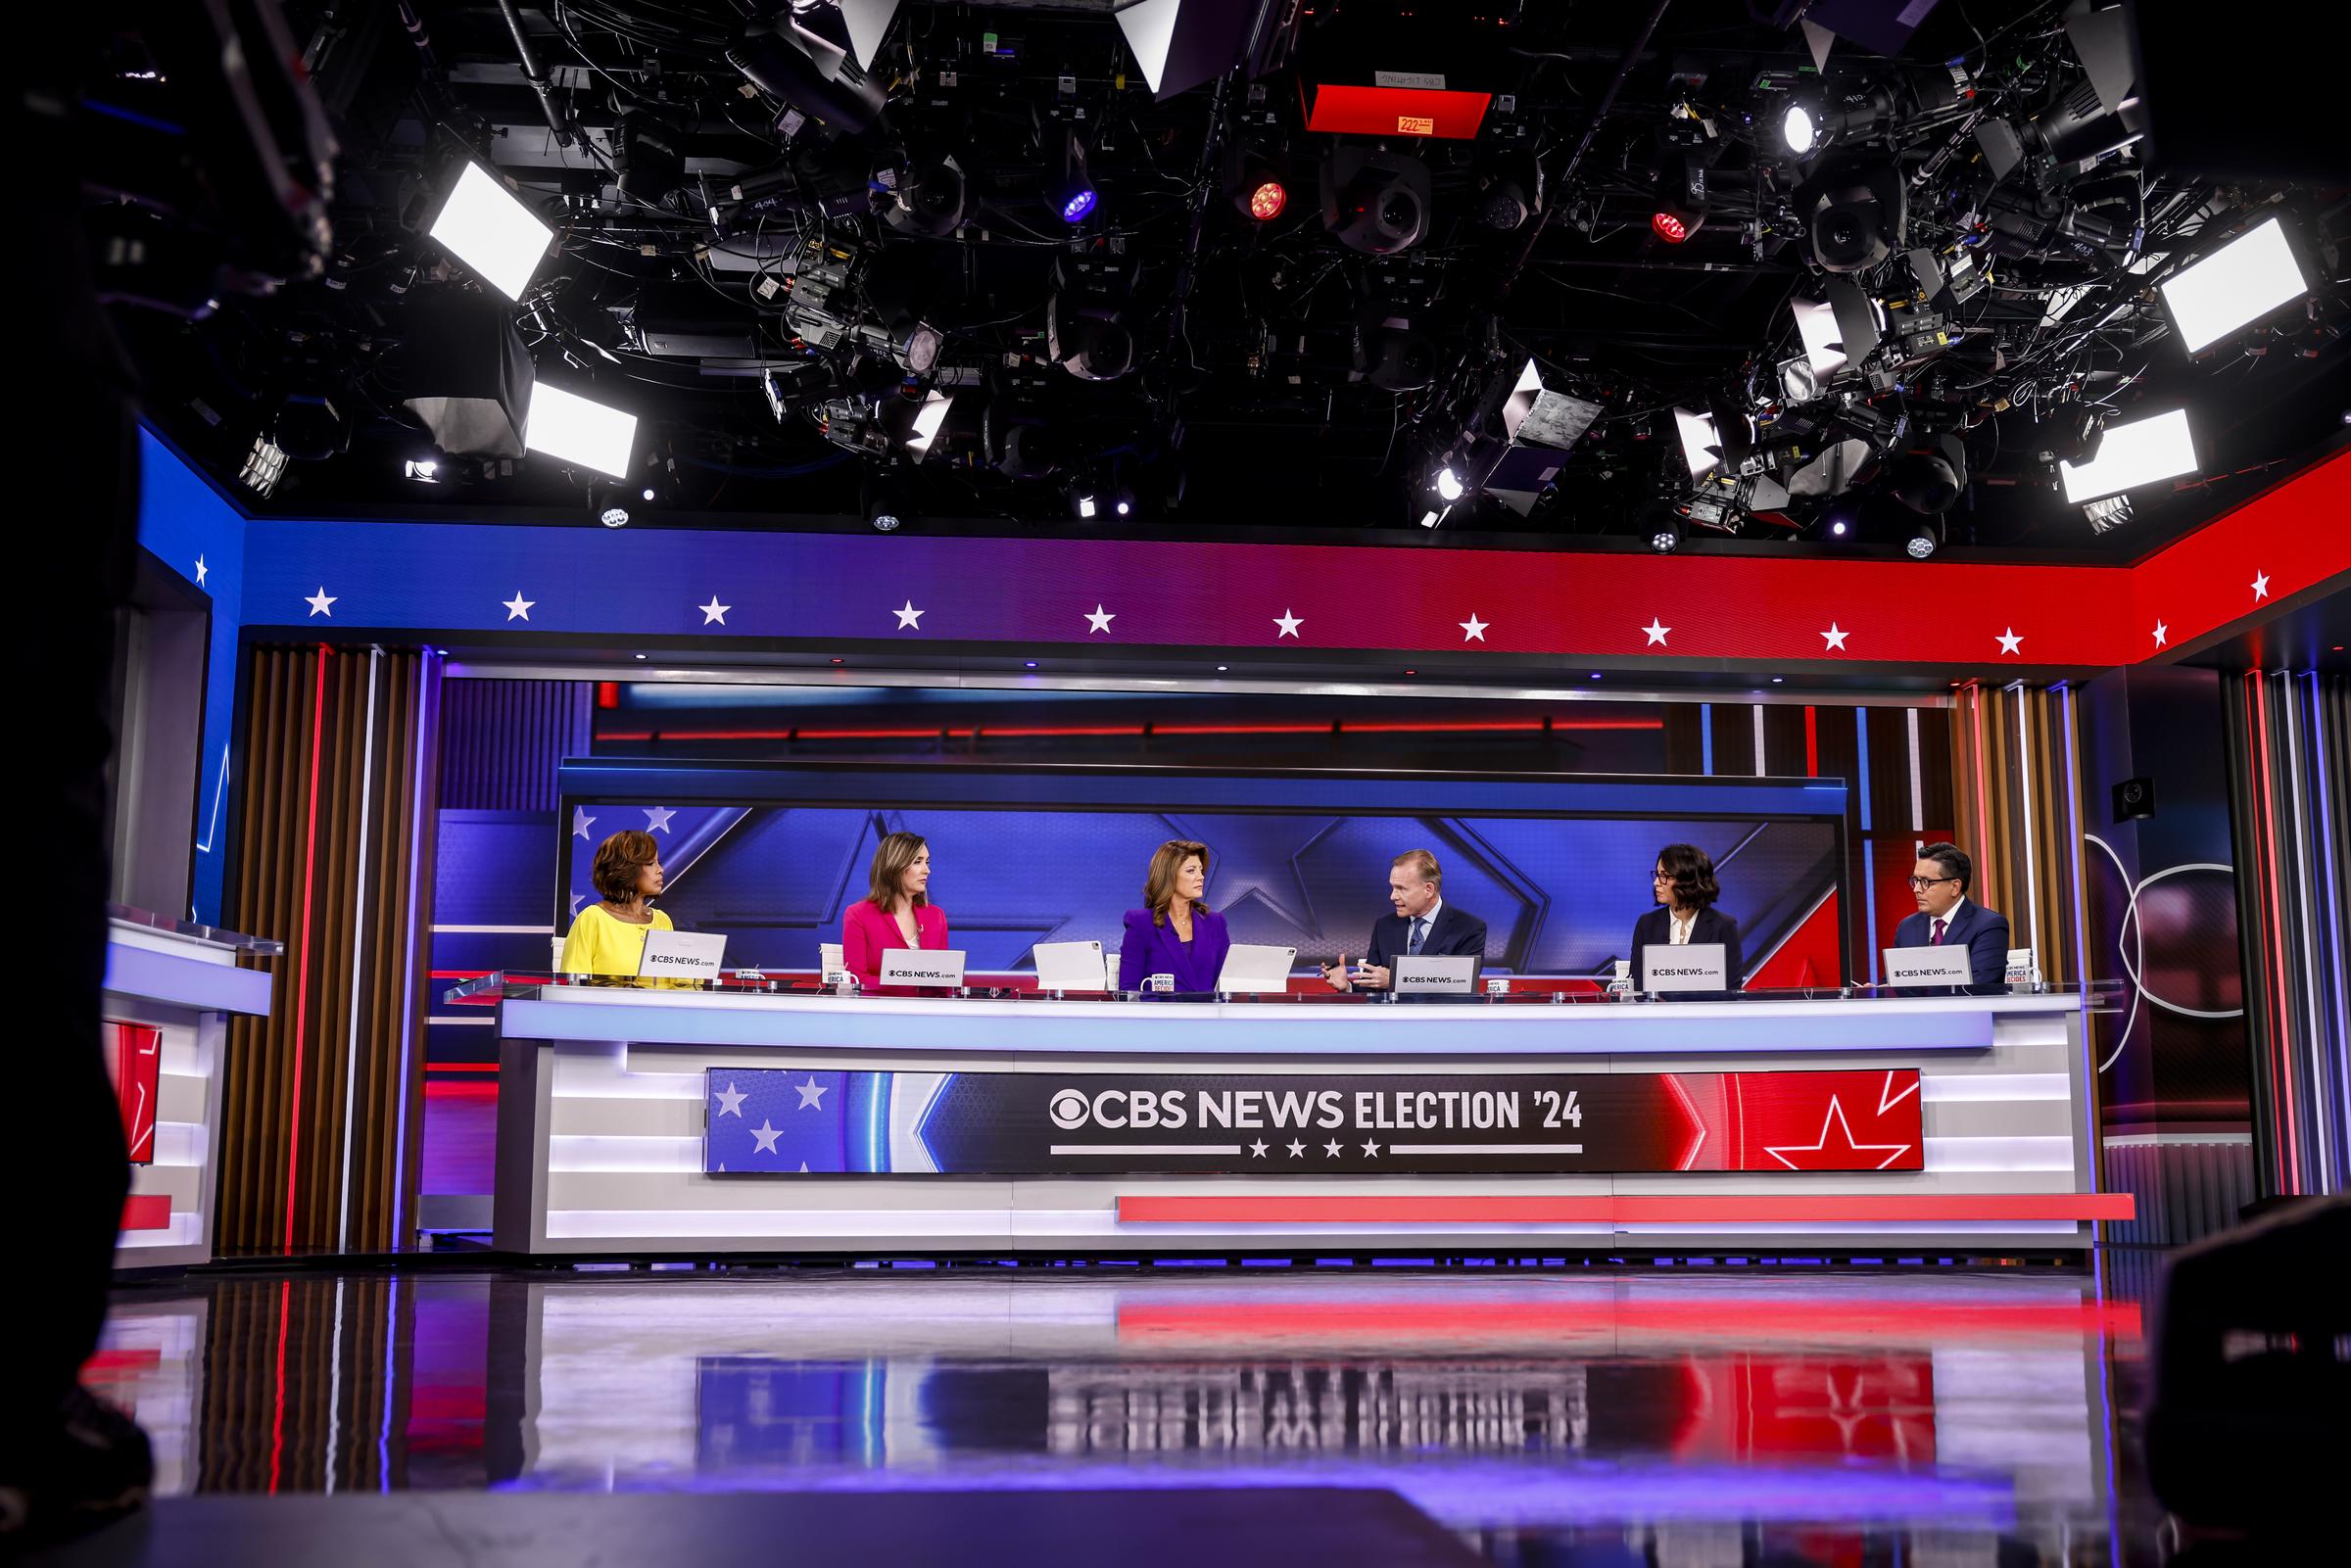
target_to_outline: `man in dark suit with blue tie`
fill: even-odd
[[[2004,986],[2010,938],[2007,918],[1967,898],[1972,885],[1972,862],[1966,853],[1949,842],[1937,842],[1922,849],[1909,881],[1918,904],[1918,912],[1904,918],[1898,926],[1895,945],[1898,947],[1962,945],[1968,950],[1973,989]]]
[[[1388,883],[1394,915],[1377,920],[1362,965],[1350,973],[1344,952],[1337,965],[1323,966],[1323,977],[1335,990],[1387,989],[1393,985],[1393,964],[1399,956],[1464,956],[1483,959],[1488,928],[1482,920],[1443,901],[1441,887],[1441,869],[1433,853],[1417,848],[1394,859]]]

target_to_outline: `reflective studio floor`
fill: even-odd
[[[2140,1476],[2133,1439],[2145,1356],[2139,1286],[2086,1274],[1526,1270],[1088,1268],[991,1271],[649,1270],[215,1274],[122,1289],[89,1381],[135,1411],[157,1442],[161,1492],[915,1492],[1367,1486],[1394,1490],[1487,1562],[1711,1568],[1748,1564],[2110,1564],[2165,1561],[2161,1516]]]

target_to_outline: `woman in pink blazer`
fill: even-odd
[[[872,863],[869,895],[847,907],[843,928],[843,964],[867,992],[880,990],[879,977],[883,953],[888,949],[945,950],[948,945],[948,922],[943,912],[929,902],[927,892],[932,861],[926,840],[913,832],[897,832],[883,837]]]

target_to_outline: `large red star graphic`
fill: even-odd
[[[1820,1138],[1811,1146],[1766,1146],[1765,1152],[1793,1170],[1830,1170],[1861,1168],[1885,1168],[1909,1152],[1910,1143],[1888,1145],[1858,1145],[1854,1140],[1838,1096],[1831,1093]],[[1885,1157],[1873,1164],[1860,1157],[1881,1151]]]

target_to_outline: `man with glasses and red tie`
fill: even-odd
[[[1909,880],[1919,910],[1900,921],[1894,946],[1902,947],[1961,945],[1968,950],[1974,987],[1998,987],[2004,984],[2010,936],[2007,918],[1967,898],[1972,882],[1972,862],[1966,853],[1947,841],[1927,845],[1920,853]]]

